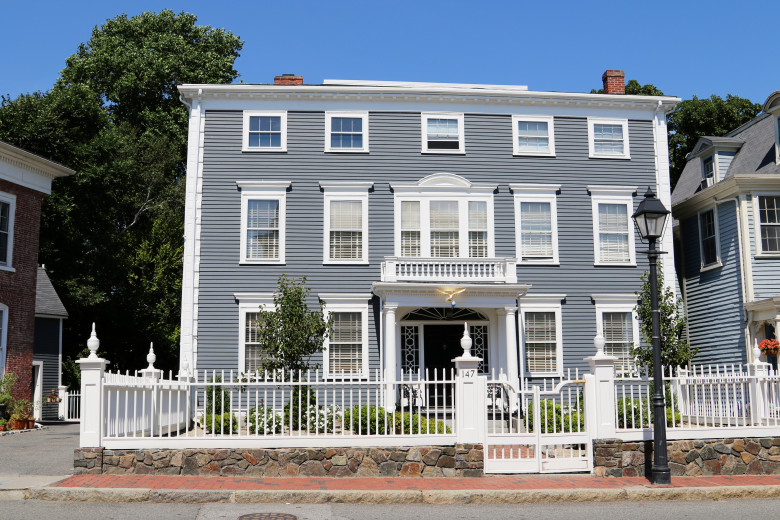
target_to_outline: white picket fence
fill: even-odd
[[[81,396],[80,392],[69,391],[67,386],[60,386],[58,390],[58,396],[60,400],[58,404],[58,418],[63,421],[72,422],[79,422],[81,415]]]

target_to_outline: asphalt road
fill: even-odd
[[[46,429],[9,435],[0,436],[0,475],[69,475],[73,473],[73,452],[78,447],[79,435],[79,423],[72,423],[44,422]]]
[[[0,501],[1,518],[49,518],[83,520],[135,520],[139,518],[158,519],[194,519],[198,520],[227,519],[234,520],[253,513],[287,513],[295,516],[300,520],[328,519],[351,520],[379,520],[421,518],[426,520],[499,519],[556,520],[622,518],[657,520],[710,520],[740,518],[777,518],[777,500],[749,500],[745,499],[702,502],[623,502],[601,503],[558,503],[511,505],[403,505],[383,506],[331,504],[210,504],[202,505],[180,504],[51,502],[30,500],[26,501]]]

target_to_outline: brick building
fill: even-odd
[[[33,355],[40,218],[42,199],[51,192],[52,179],[72,175],[74,171],[61,165],[0,141],[0,373],[13,372],[19,376],[17,387],[18,397],[32,397]]]

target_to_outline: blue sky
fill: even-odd
[[[121,13],[131,15],[168,8],[196,13],[200,24],[226,28],[246,41],[236,67],[245,83],[269,83],[276,73],[302,74],[306,83],[320,83],[324,78],[507,84],[523,84],[534,90],[584,92],[601,87],[601,74],[606,68],[625,69],[627,78],[655,84],[667,94],[682,97],[735,94],[762,103],[772,91],[780,89],[780,74],[777,67],[778,42],[772,25],[780,13],[778,0],[708,1],[603,2],[599,1],[426,1],[265,1],[239,2],[78,0],[74,2],[43,0],[36,2],[12,0],[4,1],[0,37],[0,94],[15,95],[51,88],[66,60],[81,42],[88,41],[92,28]]]

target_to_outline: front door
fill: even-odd
[[[463,324],[425,324],[423,328],[424,364],[428,380],[451,380],[455,365],[453,359],[462,355],[463,350],[459,343],[463,335]],[[427,392],[427,401],[429,406],[434,406],[438,408],[452,406],[453,400],[452,391],[445,390],[451,385],[433,383],[428,385]]]

